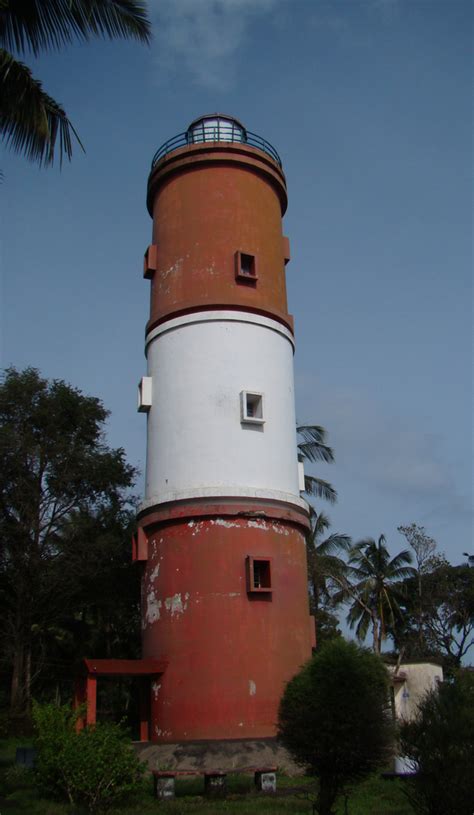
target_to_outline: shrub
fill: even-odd
[[[423,815],[472,815],[474,807],[474,777],[472,770],[474,755],[474,675],[470,672],[460,670],[452,683],[443,683],[438,689],[427,694],[418,707],[418,714],[414,720],[403,723],[401,727],[401,751],[417,764],[418,772],[407,784],[407,795],[416,813]]]
[[[279,718],[279,737],[298,763],[306,765],[319,780],[319,788],[315,808],[319,815],[331,815],[337,796],[342,793],[349,783],[363,778],[387,760],[392,740],[392,728],[388,692],[388,677],[386,669],[378,656],[342,639],[337,639],[325,644],[288,684],[280,705]]]
[[[66,706],[59,707],[51,704],[36,705],[32,711],[37,733],[35,744],[38,752],[36,764],[36,777],[39,786],[44,795],[60,798],[67,798],[71,804],[83,804],[92,812],[103,811],[138,788],[145,767],[137,758],[128,740],[127,734],[120,725],[100,723],[77,732],[75,727],[79,712],[73,712]]]
[[[32,770],[16,764],[8,767],[3,774],[3,785],[5,790],[9,792],[14,792],[20,789],[34,787],[34,775]]]

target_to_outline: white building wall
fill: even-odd
[[[398,673],[399,682],[393,682],[394,690],[395,712],[398,719],[410,720],[416,715],[418,705],[427,693],[437,689],[439,685],[443,680],[443,671],[442,667],[433,663],[408,663],[400,665]]]
[[[243,312],[217,311],[195,313],[168,321],[152,331],[147,340],[148,375],[152,381],[152,403],[148,413],[146,483],[145,499],[142,508],[166,501],[195,497],[246,496],[278,499],[305,506],[300,497],[296,448],[292,334],[275,320]],[[241,391],[264,394],[264,424],[246,424],[241,421]]]

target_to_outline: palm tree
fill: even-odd
[[[342,587],[338,596],[339,600],[352,599],[353,603],[347,616],[347,620],[351,628],[355,628],[357,638],[363,642],[371,626],[373,638],[373,651],[380,653],[382,643],[386,636],[387,621],[392,625],[396,615],[401,614],[397,600],[401,595],[401,588],[396,584],[415,575],[415,570],[408,565],[413,561],[409,550],[404,550],[391,559],[384,535],[380,535],[378,542],[371,538],[362,539],[351,548],[348,564],[348,576],[338,582]]]
[[[322,540],[330,525],[329,518],[323,513],[317,514],[312,510],[311,517],[311,527],[306,538],[308,569],[308,579],[311,610],[315,617],[316,637],[321,623],[320,617],[327,613],[327,606],[333,607],[331,592],[331,584],[334,585],[332,577],[345,575],[346,564],[338,555],[344,552],[349,552],[351,545],[351,539],[347,534],[334,533]]]
[[[323,427],[316,425],[300,425],[296,428],[298,436],[302,439],[298,443],[298,457],[300,461],[307,460],[312,462],[321,461],[328,463],[334,462],[334,454],[332,448],[327,445],[326,440],[326,432]],[[337,501],[337,493],[330,483],[322,479],[305,474],[305,492],[333,503]]]
[[[147,43],[150,39],[150,24],[147,18],[145,5],[139,0],[20,0],[0,0],[0,133],[8,146],[40,165],[51,165],[58,147],[60,162],[64,156],[71,158],[73,137],[82,145],[63,107],[48,95],[26,65],[16,58],[28,52],[36,57],[42,52],[56,50],[76,40],[86,41],[93,37],[116,38],[134,38]]]

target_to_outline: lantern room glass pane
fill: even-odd
[[[233,120],[216,117],[213,118],[203,119],[195,123],[189,130],[189,141],[195,143],[223,141],[232,142],[245,142],[244,129]]]

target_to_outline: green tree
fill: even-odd
[[[300,461],[316,462],[321,461],[328,463],[334,462],[334,453],[331,447],[327,445],[325,428],[317,425],[298,425],[296,429],[299,438],[298,445],[298,456]],[[336,502],[337,498],[337,493],[330,483],[324,480],[314,476],[305,474],[305,492],[309,495],[324,499],[332,503]]]
[[[372,630],[373,650],[380,655],[383,640],[387,637],[387,626],[393,623],[396,616],[400,614],[400,582],[414,575],[414,569],[408,565],[412,559],[408,549],[391,558],[386,543],[386,538],[382,534],[377,542],[371,538],[364,539],[356,543],[351,549],[346,574],[335,579],[341,588],[336,598],[340,601],[352,601],[347,618],[350,627],[355,628],[357,639],[364,641],[370,627]]]
[[[445,682],[436,690],[429,693],[420,704],[416,718],[401,725],[401,751],[414,762],[418,772],[407,783],[407,794],[415,812],[421,815],[472,815],[474,799],[474,775],[472,771],[474,752],[474,676],[471,671],[460,670],[452,682]]]
[[[131,37],[147,43],[150,38],[150,25],[147,19],[145,5],[139,0],[47,0],[28,2],[24,0],[0,0],[0,131],[6,144],[40,165],[52,164],[58,147],[60,158],[71,158],[73,137],[78,137],[62,105],[49,96],[27,66],[17,58],[29,53],[37,58],[41,53],[59,49],[75,41],[87,41],[93,37],[114,38]]]
[[[128,735],[121,726],[108,723],[100,723],[77,732],[75,728],[78,712],[71,710],[70,706],[41,705],[33,704],[33,716],[36,732],[35,744],[38,755],[35,768],[35,776],[41,792],[49,797],[66,799],[71,804],[81,804],[86,806],[89,812],[102,812],[119,803],[131,793],[138,791],[145,768],[134,752]]]
[[[410,657],[436,655],[443,659],[445,668],[449,671],[460,666],[462,661],[474,644],[474,570],[465,565],[453,566],[446,561],[437,559],[431,571],[426,571],[423,575],[423,614],[421,622],[421,635],[422,647],[420,648],[418,605],[416,586],[417,578],[409,578],[404,581],[400,605],[403,615],[391,622],[390,633],[397,647],[404,650]]]
[[[397,530],[403,534],[414,553],[417,584],[418,606],[416,610],[418,630],[419,647],[421,651],[427,645],[424,641],[423,630],[424,593],[423,588],[424,576],[431,571],[434,563],[440,559],[437,553],[437,546],[435,540],[427,534],[425,528],[414,523],[398,527]]]
[[[279,716],[279,737],[298,763],[304,765],[318,778],[319,786],[315,807],[319,815],[332,815],[337,797],[346,789],[347,785],[364,777],[386,761],[393,737],[388,697],[388,675],[380,657],[342,639],[326,643],[287,685],[280,705]]]
[[[46,630],[57,623],[60,608],[66,603],[74,576],[60,567],[63,542],[67,525],[77,518],[77,513],[96,513],[122,505],[135,476],[135,470],[126,463],[123,449],[110,449],[104,441],[104,424],[108,414],[99,399],[86,396],[61,380],[47,381],[33,368],[20,372],[10,367],[6,372],[0,391],[0,586],[3,609],[3,650],[12,665],[11,690],[11,708],[22,711],[30,705],[32,684],[41,670],[42,660],[37,645],[37,632]]]
[[[84,656],[112,658],[137,658],[140,654],[140,571],[132,561],[130,541],[136,525],[135,508],[115,503],[100,506],[91,510],[83,508],[72,512],[63,525],[57,537],[57,551],[48,574],[48,583],[54,587],[54,603],[48,602],[48,614],[36,620],[32,630],[38,675],[34,688],[35,697],[44,700],[68,700],[72,697],[73,681]],[[130,695],[130,682],[126,679],[115,683],[101,701],[102,715],[106,701],[107,715],[112,715],[114,700],[120,701],[121,719],[133,699]]]
[[[331,613],[336,605],[333,600],[334,592],[334,583],[333,576],[344,576],[346,565],[339,555],[349,551],[351,544],[351,539],[347,534],[335,533],[325,536],[330,524],[328,517],[323,513],[313,513],[311,519],[311,528],[306,539],[308,567],[308,577],[311,613],[315,616],[316,633],[317,641],[321,642],[324,638],[337,635],[337,618]]]

